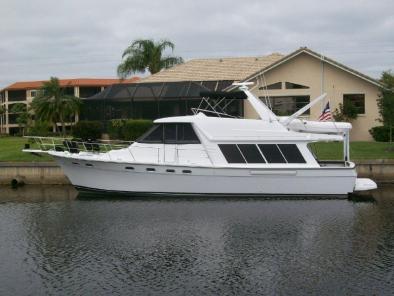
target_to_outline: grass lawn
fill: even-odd
[[[52,161],[53,159],[46,155],[38,156],[22,152],[25,143],[27,143],[27,139],[19,137],[0,137],[0,161],[20,162],[27,161],[25,162],[42,161]],[[350,156],[351,160],[378,159],[394,159],[394,151],[387,151],[389,144],[387,143],[375,142],[351,142],[350,149]],[[316,143],[312,144],[313,150],[314,152],[320,160],[337,160],[342,159],[342,143],[333,142],[331,143]]]
[[[25,143],[27,143],[27,139],[20,137],[0,137],[0,162],[37,162],[54,161],[50,156],[43,154],[39,156],[28,153],[22,152]]]
[[[394,159],[394,151],[387,151],[388,146],[389,148],[389,143],[381,142],[350,142],[350,159],[353,160],[380,159]],[[332,142],[328,143],[316,143],[312,144],[312,149],[317,156],[321,160],[337,160],[343,158],[343,146],[341,142]]]

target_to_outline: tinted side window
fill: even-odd
[[[226,159],[228,163],[245,163],[245,161],[236,145],[234,144],[219,144],[218,146]]]
[[[138,138],[137,142],[144,143],[163,143],[163,125],[161,124],[153,127],[144,135],[139,139]]]
[[[175,144],[177,141],[177,125],[173,123],[169,123],[164,125],[164,143],[173,144]]]
[[[247,162],[250,163],[265,163],[265,161],[260,152],[255,144],[238,144],[238,146]]]
[[[189,123],[179,123],[181,124],[177,124],[177,135],[178,143],[181,144],[199,144],[200,142],[191,124]]]
[[[279,147],[286,159],[288,163],[306,163],[305,159],[303,157],[298,148],[295,144],[278,144]]]
[[[259,144],[258,147],[259,147],[268,163],[286,163],[286,161],[283,157],[279,149],[276,144]]]

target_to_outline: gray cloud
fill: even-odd
[[[46,79],[52,75],[63,77],[113,77],[122,52],[133,39],[138,38],[171,39],[176,45],[176,53],[186,58],[228,56],[259,55],[275,52],[288,53],[302,46],[306,46],[374,77],[378,77],[382,70],[394,68],[394,36],[392,32],[394,25],[394,2],[386,0],[374,1],[351,0],[345,1],[326,1],[288,0],[266,1],[257,0],[235,1],[200,0],[196,1],[169,0],[165,1],[119,0],[106,1],[102,0],[66,1],[36,0],[2,0],[0,6],[1,15],[0,22],[0,88],[15,81]]]

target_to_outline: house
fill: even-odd
[[[339,107],[339,104],[348,101],[352,102],[359,112],[357,119],[352,122],[353,126],[351,134],[351,141],[368,141],[372,140],[369,129],[378,125],[377,118],[379,118],[377,100],[382,86],[379,81],[307,48],[303,47],[287,55],[275,54],[259,57],[224,58],[210,59],[195,59],[163,71],[143,79],[140,83],[193,81],[198,83],[202,81],[206,84],[217,85],[223,81],[251,81],[255,83],[251,88],[252,92],[271,106],[273,111],[279,115],[290,115],[323,93],[327,93],[327,98],[332,112]],[[303,117],[312,120],[317,120],[327,100],[312,107]],[[246,118],[253,118],[257,116],[246,101],[242,111]],[[230,86],[225,89],[230,90],[234,87]]]
[[[12,114],[12,105],[16,103],[23,103],[28,105],[33,100],[44,81],[26,81],[24,82],[17,82],[10,85],[0,91],[0,106],[2,106],[5,113],[0,116],[0,133],[13,134],[17,133],[19,131],[17,122],[16,121],[18,114]],[[102,91],[106,87],[115,83],[128,83],[138,81],[138,76],[133,78],[121,81],[118,79],[94,79],[90,78],[68,79],[60,79],[59,82],[65,93],[71,95],[82,98],[86,98],[94,95]]]

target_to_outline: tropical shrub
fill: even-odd
[[[376,126],[378,127],[374,127],[369,130],[370,134],[371,134],[375,141],[382,142],[389,142],[390,140],[390,127],[388,126]],[[394,130],[391,129],[392,137],[393,139],[394,137]]]
[[[82,139],[83,140],[93,140],[100,139],[103,129],[102,123],[99,121],[79,121],[74,125],[72,129],[72,133],[73,137]]]
[[[28,135],[31,136],[39,136],[44,137],[51,136],[55,133],[52,132],[52,127],[50,123],[45,121],[35,121],[33,126],[30,127],[28,131]]]
[[[339,108],[336,108],[333,113],[333,118],[334,116],[335,121],[344,122],[349,122],[358,118],[358,111],[357,107],[355,107],[353,103],[349,101],[345,101],[342,105],[342,103],[339,104]]]
[[[122,127],[122,131],[121,134],[123,140],[133,141],[140,137],[142,135],[149,129],[153,126],[153,122],[150,120],[145,120],[140,119],[136,120],[127,120]]]
[[[122,120],[116,119],[118,120],[111,120],[108,125],[107,130],[111,139],[115,139],[131,141],[135,140],[143,134],[149,129],[153,126],[153,122],[150,120],[134,119]]]

